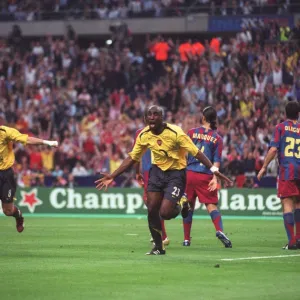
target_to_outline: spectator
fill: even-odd
[[[48,172],[52,171],[54,166],[54,153],[51,147],[47,147],[41,152],[42,164],[43,169],[47,171]]]
[[[119,50],[108,47],[98,49],[92,42],[88,48],[82,47],[78,39],[56,38],[47,37],[34,42],[33,47],[24,47],[24,54],[0,41],[0,123],[10,123],[23,132],[40,134],[50,137],[57,137],[60,141],[60,147],[53,154],[52,167],[46,163],[47,159],[35,156],[36,150],[18,149],[17,162],[21,169],[20,184],[30,185],[30,180],[25,178],[41,173],[44,168],[51,172],[55,166],[54,176],[61,177],[68,182],[68,174],[74,169],[78,160],[82,161],[87,173],[95,175],[101,172],[110,172],[118,163],[120,158],[126,155],[132,146],[132,138],[135,131],[143,126],[143,114],[146,106],[153,104],[159,104],[165,107],[167,121],[178,124],[185,129],[197,126],[201,109],[208,104],[216,107],[219,120],[219,128],[224,136],[224,148],[223,155],[225,167],[230,163],[233,171],[231,152],[236,151],[239,158],[234,160],[240,169],[238,176],[246,173],[253,174],[253,158],[255,162],[255,172],[259,166],[262,156],[266,153],[268,141],[275,124],[282,118],[281,107],[285,100],[296,99],[300,100],[300,83],[299,46],[287,42],[274,45],[268,39],[275,37],[278,42],[277,24],[266,25],[254,23],[246,26],[242,33],[247,36],[249,30],[252,39],[241,38],[241,33],[229,40],[216,38],[212,40],[187,40],[175,42],[167,38],[158,37],[148,43],[146,53],[135,47],[121,46]],[[245,147],[254,156],[244,154]],[[229,4],[226,11],[230,14]],[[184,49],[179,47],[187,43]],[[63,184],[60,178],[57,184]],[[157,47],[162,42],[163,48]],[[238,185],[242,186],[242,178]]]
[[[62,176],[58,176],[55,180],[53,184],[54,187],[65,187],[67,184],[68,183],[66,179],[65,180]]]
[[[166,0],[158,1],[146,0],[142,0],[121,1],[118,6],[116,1],[112,2],[104,1],[104,3],[97,1],[89,1],[79,0],[75,1],[63,0],[58,1],[52,0],[41,0],[37,2],[7,1],[2,1],[3,10],[2,11],[3,18],[24,21],[32,21],[36,19],[47,20],[58,20],[71,15],[75,19],[88,19],[98,17],[102,19],[106,18],[112,11],[118,10],[121,18],[127,17],[127,10],[132,17],[148,17],[175,16],[182,16],[186,11],[186,7],[193,2],[180,0],[176,1]],[[234,0],[228,3],[228,1],[203,0],[199,0],[193,4],[193,11],[198,12],[208,12],[213,15],[217,13],[221,15],[234,15],[243,14],[248,15],[253,13],[258,14],[266,14],[274,13],[282,14],[294,11],[299,7],[292,8],[294,3],[288,0],[284,1],[262,0],[249,1],[241,0]],[[74,35],[72,37],[70,40],[74,40]]]
[[[70,175],[69,173],[67,185],[69,189],[70,188],[72,189],[74,188],[78,185],[74,177],[74,176],[72,172]],[[76,176],[78,176],[77,174]]]
[[[94,43],[91,43],[90,46],[87,51],[90,57],[94,59],[96,59],[99,55],[99,50],[95,45]]]
[[[113,5],[111,9],[108,14],[108,19],[118,19],[120,14],[120,12],[118,8],[119,7],[117,7]]]
[[[255,172],[255,160],[252,152],[246,152],[246,155],[242,158],[244,159],[245,171],[245,175],[248,177],[254,177],[256,175]]]
[[[245,166],[243,161],[239,159],[239,158],[235,150],[233,150],[231,154],[231,160],[229,164],[228,165],[228,174],[229,174],[235,177],[236,187],[241,188],[244,186],[246,178],[245,175]]]
[[[96,10],[97,13],[100,19],[106,19],[108,14],[108,10],[107,6],[106,6],[102,3],[100,3],[100,5]]]
[[[85,167],[83,167],[80,161],[77,161],[75,166],[72,170],[72,175],[75,176],[87,176],[88,174],[88,173]]]
[[[221,58],[218,54],[212,54],[212,57],[210,61],[210,69],[212,74],[214,78],[216,78],[221,70],[224,66],[224,63]]]
[[[41,46],[39,42],[36,42],[33,48],[32,53],[37,56],[43,55],[44,54],[44,50],[42,46]]]
[[[62,171],[59,165],[56,165],[54,170],[52,172],[52,176],[57,177],[62,177],[63,175],[63,169]]]
[[[225,16],[228,14],[227,8],[228,10],[227,5],[228,4],[224,1],[223,0],[220,8],[220,15]]]
[[[250,1],[241,1],[245,3],[243,5],[241,2],[242,13],[245,15],[250,15],[252,12],[253,11],[253,7],[251,6]]]
[[[30,64],[29,66],[25,68],[25,84],[31,86],[35,83],[36,79],[36,69],[34,69]]]
[[[142,9],[142,5],[140,0],[131,0],[129,3],[129,10],[133,13],[131,14],[136,15],[140,13],[141,13]]]
[[[110,161],[110,170],[111,174],[113,172],[121,165],[122,161],[119,154],[118,153],[117,151],[112,157]]]
[[[86,155],[87,154],[90,158],[96,153],[96,144],[93,137],[91,132],[89,131],[87,134],[87,135],[83,142],[82,149]]]
[[[31,147],[29,151],[29,168],[32,170],[37,171],[41,171],[42,169],[43,164],[42,161],[42,157],[40,149],[37,145],[36,147]]]

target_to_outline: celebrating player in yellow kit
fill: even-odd
[[[214,166],[211,162],[193,143],[180,127],[163,122],[163,110],[160,106],[153,105],[148,108],[146,115],[148,125],[139,133],[134,146],[128,157],[123,162],[119,168],[111,174],[108,174],[96,181],[96,187],[100,190],[106,187],[112,182],[114,178],[121,174],[138,161],[139,161],[146,150],[150,149],[152,153],[152,166],[150,171],[147,192],[148,223],[155,245],[153,249],[145,254],[152,255],[162,255],[166,253],[162,242],[162,232],[160,217],[167,220],[177,217],[181,210],[182,217],[187,217],[189,208],[188,203],[182,196],[185,190],[186,180],[186,168],[187,164],[186,157],[186,151],[194,156],[218,177],[230,184],[231,180],[219,172],[218,168]]]

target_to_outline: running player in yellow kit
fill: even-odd
[[[140,132],[136,140],[134,147],[118,169],[111,174],[108,174],[96,181],[96,188],[100,190],[107,187],[115,178],[140,160],[146,150],[150,149],[152,153],[152,166],[149,173],[149,178],[147,190],[147,197],[148,219],[149,228],[155,243],[154,249],[145,254],[152,255],[162,255],[166,253],[162,242],[162,232],[160,217],[166,220],[174,218],[181,212],[183,217],[187,217],[189,208],[187,201],[182,196],[185,190],[186,180],[186,165],[187,167],[186,152],[194,156],[218,177],[230,184],[231,180],[219,172],[218,168],[214,166],[211,162],[193,143],[180,127],[163,122],[163,110],[160,106],[153,105],[148,108],[146,116],[148,125]],[[185,200],[180,202],[181,198]]]
[[[2,208],[3,212],[6,216],[10,216],[16,218],[16,227],[18,232],[22,232],[24,229],[24,219],[21,212],[17,206],[15,206],[13,202],[16,191],[17,186],[14,174],[12,167],[15,161],[15,157],[13,149],[13,142],[17,142],[21,143],[25,145],[46,145],[54,147],[58,146],[58,141],[48,141],[33,137],[30,137],[26,134],[22,134],[16,129],[5,126],[0,126],[0,199],[2,203]]]

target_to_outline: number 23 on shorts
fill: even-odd
[[[172,196],[177,197],[179,196],[180,192],[180,188],[174,187],[173,188]]]

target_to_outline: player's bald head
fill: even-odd
[[[164,114],[164,111],[162,107],[157,105],[152,105],[148,107],[146,115],[150,112],[153,113],[155,112],[160,114],[163,118]]]
[[[164,112],[162,107],[156,105],[152,105],[147,109],[146,120],[147,124],[150,127],[151,131],[156,132],[156,133],[161,131],[163,126],[163,122]]]

